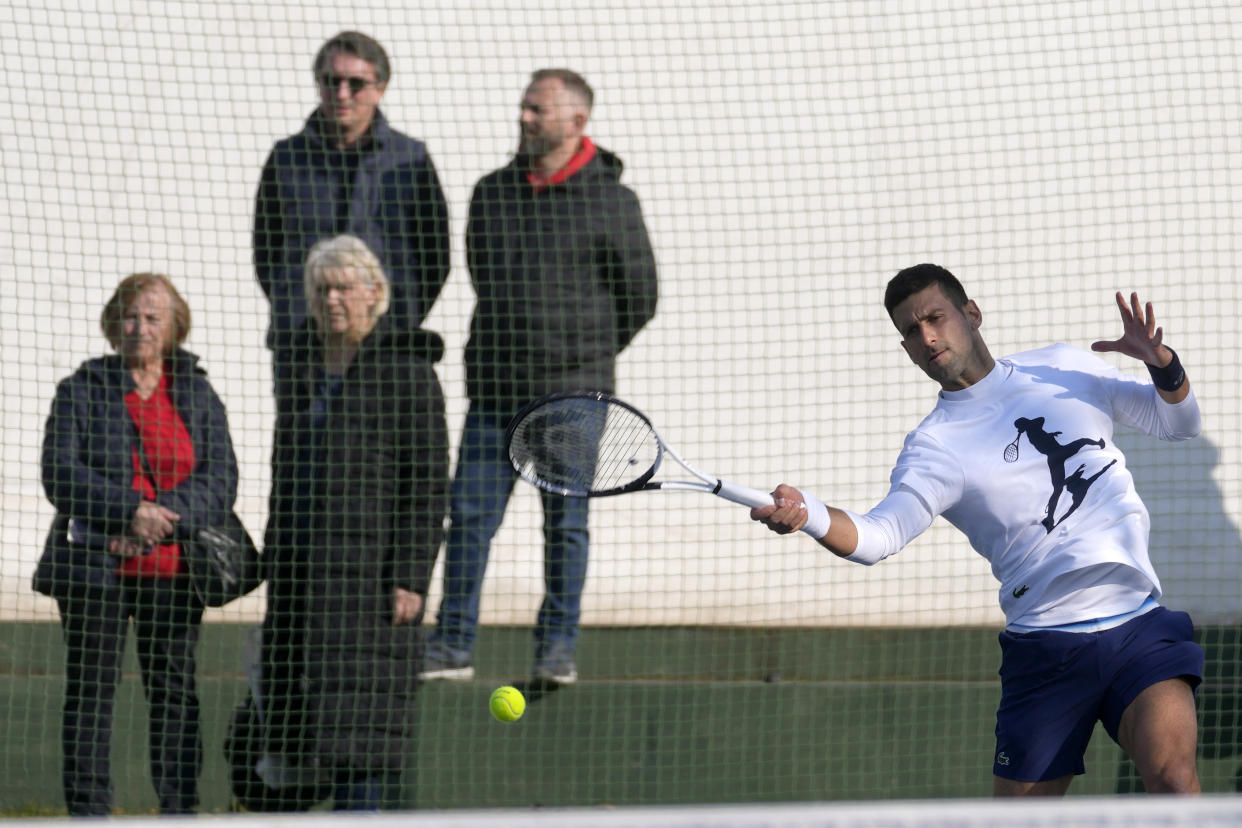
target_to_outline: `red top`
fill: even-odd
[[[187,478],[194,468],[196,459],[192,443],[183,421],[173,405],[167,392],[168,376],[165,372],[149,399],[142,399],[135,389],[124,396],[127,409],[135,424],[156,485],[153,485],[144,468],[138,445],[133,448],[133,489],[141,493],[146,500],[155,500],[157,486],[160,491],[171,489]],[[140,557],[124,559],[117,570],[121,575],[172,578],[181,570],[181,555],[178,543],[157,544],[150,553]]]
[[[578,172],[595,157],[597,151],[595,146],[588,136],[583,136],[579,149],[566,165],[549,176],[545,177],[534,171],[527,172],[527,180],[534,188],[538,192],[548,187],[565,181]]]

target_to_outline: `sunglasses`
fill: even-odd
[[[329,73],[321,73],[318,78],[320,85],[325,89],[333,91],[338,90],[343,82],[347,84],[351,95],[356,95],[368,87],[376,84],[376,81],[354,76],[346,76]]]

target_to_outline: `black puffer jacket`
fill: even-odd
[[[84,589],[115,583],[118,560],[107,553],[108,537],[126,533],[143,496],[133,489],[133,448],[138,434],[123,398],[134,388],[133,378],[119,355],[89,359],[59,384],[46,425],[41,464],[43,487],[57,512],[33,580],[35,591],[63,599]],[[194,355],[179,348],[166,359],[170,376],[169,395],[194,447],[195,463],[192,473],[175,488],[159,493],[155,501],[180,514],[175,538],[190,538],[198,528],[215,524],[232,510],[238,485],[238,470],[224,407]],[[70,519],[75,520],[82,543],[69,544],[66,537]]]
[[[598,147],[596,156],[570,179],[537,192],[526,180],[526,165],[521,157],[479,180],[472,197],[467,230],[468,263],[477,301],[465,354],[468,397],[502,407],[513,407],[548,392],[584,388],[613,391],[616,356],[655,314],[658,293],[655,263],[637,196],[619,182],[624,165],[615,155]]]
[[[439,336],[423,330],[394,330],[385,318],[365,341],[345,376],[340,393],[328,404],[319,452],[305,453],[321,360],[318,338],[304,325],[294,342],[291,376],[278,381],[272,495],[264,548],[270,578],[267,629],[298,630],[304,637],[300,655],[308,685],[308,726],[315,750],[328,763],[362,769],[400,768],[412,737],[413,699],[421,655],[421,617],[400,627],[391,626],[394,587],[426,595],[431,570],[443,537],[448,491],[448,441],[442,390],[433,367],[444,351]]]

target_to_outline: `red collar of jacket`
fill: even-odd
[[[567,180],[587,165],[597,155],[597,149],[589,137],[583,136],[579,149],[566,165],[549,176],[544,176],[535,171],[527,172],[527,180],[537,192]]]

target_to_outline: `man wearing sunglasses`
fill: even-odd
[[[300,132],[276,143],[267,159],[257,193],[253,238],[253,253],[257,278],[272,307],[267,343],[272,350],[278,382],[286,359],[294,358],[281,346],[307,319],[302,266],[308,250],[319,240],[347,233],[363,239],[379,258],[392,285],[390,314],[399,327],[420,327],[448,277],[450,243],[447,204],[434,166],[424,143],[392,129],[379,107],[390,77],[390,63],[383,46],[365,34],[345,30],[323,43],[311,67],[320,102]]]

